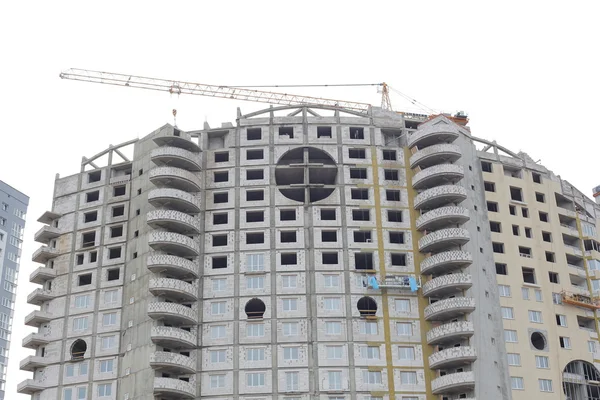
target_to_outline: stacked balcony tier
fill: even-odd
[[[475,309],[475,299],[468,297],[455,297],[438,301],[426,307],[424,311],[424,316],[426,320],[433,321],[444,321],[466,314],[473,312]]]
[[[34,238],[35,241],[44,244],[48,244],[51,240],[56,238],[61,235],[60,231],[56,228],[46,225],[41,228],[35,233]]]
[[[201,167],[201,163],[199,155],[178,147],[161,147],[156,149],[152,150],[150,157],[153,162],[158,165],[170,166],[185,169],[191,171],[199,171]]]
[[[464,170],[461,165],[447,164],[442,164],[438,165],[435,165],[420,171],[414,175],[412,182],[413,189],[422,189],[434,187],[449,183],[454,183],[460,180],[464,177]]]
[[[159,301],[148,304],[148,314],[151,318],[161,320],[171,324],[182,325],[192,325],[197,324],[198,320],[196,311],[189,307],[179,304]]]
[[[457,393],[472,390],[475,385],[474,373],[471,371],[466,372],[461,372],[448,374],[434,379],[431,383],[433,395],[451,393]]]
[[[48,344],[51,341],[43,335],[39,333],[31,333],[22,340],[22,347],[33,349],[35,349],[39,346],[43,346]]]
[[[188,382],[173,378],[154,377],[153,387],[154,395],[162,399],[176,400],[183,399],[192,399],[196,398],[196,389],[194,385]]]
[[[172,299],[180,300],[184,302],[189,301],[197,301],[198,297],[198,286],[178,279],[164,278],[156,278],[154,279],[150,279],[149,284],[149,291],[156,296],[166,296]]]
[[[196,371],[196,361],[192,358],[178,353],[159,351],[157,351],[150,354],[150,366],[156,369],[167,370],[183,374],[194,374]]]
[[[25,318],[25,325],[36,327],[38,327],[42,324],[51,321],[54,317],[52,314],[38,310],[36,310],[28,314]]]
[[[419,250],[423,253],[434,252],[450,247],[463,245],[470,241],[470,234],[468,230],[461,228],[449,228],[445,229],[441,229],[428,234],[420,239],[418,243]]]
[[[199,277],[200,271],[198,264],[185,258],[159,253],[150,253],[147,258],[146,264],[148,269],[157,273],[167,273],[168,275],[177,277],[182,279],[195,278]]]
[[[56,272],[54,269],[45,267],[39,267],[31,273],[29,278],[30,282],[38,284],[43,285],[46,281],[54,279],[56,276]]]
[[[459,273],[442,275],[425,283],[422,288],[424,296],[431,297],[442,297],[448,294],[470,288],[472,285],[472,278],[470,274]]]
[[[463,201],[467,198],[467,192],[464,187],[456,185],[443,185],[425,190],[417,195],[414,200],[414,208],[418,210],[424,210],[436,208],[451,203],[459,203]]]
[[[461,346],[457,347],[452,347],[436,352],[429,357],[429,366],[433,369],[439,369],[454,368],[474,362],[477,358],[475,349],[469,346]]]
[[[191,140],[191,136],[187,133],[174,130],[173,134],[163,134],[155,137],[153,140],[157,145],[166,147],[167,146],[172,146],[187,150],[196,153],[201,151],[200,147],[195,143]]]
[[[411,168],[419,167],[422,168],[427,168],[433,165],[454,162],[459,159],[462,155],[459,147],[452,144],[442,143],[444,144],[439,144],[430,146],[417,151],[410,158],[410,164]]]
[[[46,386],[39,382],[33,379],[27,379],[18,384],[17,388],[17,392],[21,394],[32,395],[45,389]]]
[[[411,147],[417,146],[421,148],[446,142],[449,143],[454,141],[459,135],[459,133],[441,126],[434,125],[421,130],[421,129],[413,133],[408,139],[408,146]]]
[[[195,174],[186,170],[179,168],[167,166],[157,167],[151,170],[149,174],[149,178],[152,183],[158,186],[162,186],[169,187],[189,192],[198,192],[201,188],[201,181]]]
[[[149,232],[148,239],[148,243],[154,250],[174,254],[183,257],[197,257],[200,253],[200,248],[197,242],[187,236],[177,233],[162,231]]]
[[[417,229],[421,231],[426,230],[435,230],[446,226],[463,224],[469,220],[469,212],[466,208],[458,206],[448,206],[434,209],[423,214],[417,219],[416,223]]]
[[[471,253],[459,250],[455,250],[451,251],[447,251],[438,253],[424,259],[420,264],[421,274],[431,275],[434,274],[438,274],[450,271],[470,265],[473,260]]]
[[[181,190],[169,188],[152,189],[148,194],[148,200],[153,206],[158,207],[171,209],[186,213],[196,214],[200,212],[201,207],[199,198],[192,194]]]
[[[468,321],[458,321],[443,324],[435,327],[428,331],[426,336],[428,344],[433,345],[441,344],[449,342],[455,342],[459,340],[470,338],[474,333],[474,327],[472,322]]]
[[[201,225],[198,219],[180,211],[170,210],[154,210],[147,213],[147,224],[156,229],[164,229],[173,232],[184,234],[198,234],[201,230]]]
[[[34,252],[32,257],[32,261],[39,263],[44,264],[50,260],[59,256],[59,252],[57,249],[51,248],[47,246],[42,246]]]
[[[182,349],[195,348],[197,345],[197,336],[193,333],[176,327],[156,326],[151,329],[151,338],[154,344],[158,344],[164,347],[176,349]]]

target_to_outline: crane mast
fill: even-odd
[[[365,103],[355,102],[275,92],[227,86],[223,86],[153,78],[123,74],[80,69],[70,69],[60,73],[60,78],[127,87],[132,87],[151,90],[164,91],[174,94],[187,94],[221,98],[241,100],[282,105],[307,104],[345,108],[362,112],[367,112],[372,105]],[[391,107],[388,98],[386,106]],[[387,84],[385,88],[387,94]]]

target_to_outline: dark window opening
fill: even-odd
[[[558,284],[559,282],[559,277],[558,273],[554,272],[549,272],[549,281],[552,283]]]
[[[220,172],[214,172],[214,182],[217,183],[222,182],[226,182],[229,180],[228,177],[228,171],[222,171]]]
[[[116,247],[114,248],[110,248],[109,251],[109,259],[116,259],[121,257],[121,251],[122,251],[121,247]]]
[[[321,220],[336,220],[336,210],[334,209],[321,209],[320,212],[321,216]]]
[[[87,345],[85,341],[81,339],[79,339],[75,341],[71,347],[71,360],[83,360],[85,354],[87,350]]]
[[[246,173],[246,179],[249,180],[257,180],[264,179],[264,170],[262,169],[254,169],[252,170],[247,170]]]
[[[214,193],[213,196],[213,202],[216,204],[223,203],[227,203],[228,201],[228,192],[221,192],[219,193]]]
[[[516,215],[516,207],[512,205],[509,205],[509,211],[511,215]]]
[[[541,175],[537,173],[532,173],[532,178],[535,183],[539,183],[539,184],[543,183],[541,181]]]
[[[526,227],[524,228],[525,232],[525,236],[528,238],[532,238],[532,233],[531,228]]]
[[[373,254],[371,253],[355,253],[355,269],[360,270],[373,270]]]
[[[519,246],[518,249],[519,249],[519,253],[521,256],[528,257],[530,258],[532,254],[531,249],[523,246]]]
[[[383,155],[383,160],[390,161],[396,161],[397,159],[397,154],[395,150],[384,150],[382,151]]]
[[[246,159],[249,160],[262,160],[264,157],[264,153],[263,149],[253,149],[251,150],[247,150],[246,155]]]
[[[387,213],[389,222],[402,222],[402,211],[396,210],[388,210]]]
[[[225,256],[218,256],[216,257],[212,257],[212,269],[218,269],[227,268],[227,257]]]
[[[262,132],[261,128],[248,128],[247,131],[247,140],[260,140],[262,137]]]
[[[544,194],[537,192],[535,193],[536,197],[536,201],[543,203],[545,203],[545,198]]]
[[[529,218],[529,215],[528,208],[522,207],[521,212],[522,210],[522,216],[525,218]]]
[[[84,214],[84,223],[86,223],[93,222],[97,220],[98,213],[97,211],[93,211]]]
[[[294,131],[293,127],[279,127],[278,132],[280,137],[281,136],[288,136],[288,138],[292,139],[294,136]]]
[[[545,252],[546,257],[546,261],[554,263],[555,261],[555,253],[551,252]]]
[[[113,196],[121,196],[126,194],[126,186],[124,185],[120,186],[117,186],[113,188]]]
[[[324,242],[337,242],[337,231],[322,231],[321,234],[321,241]]]
[[[548,214],[540,211],[539,214],[539,218],[541,222],[549,222]]]
[[[332,264],[338,264],[338,253],[336,252],[332,253],[322,253],[322,263],[327,265]]]
[[[398,190],[391,190],[387,189],[386,192],[386,200],[389,201],[400,201],[400,191]]]
[[[495,192],[495,184],[492,182],[484,182],[484,190],[490,192]]]
[[[366,158],[366,154],[365,149],[349,149],[349,158],[354,159],[364,159]]]
[[[95,251],[89,253],[89,262],[92,263],[97,261],[97,252]]]
[[[265,306],[264,302],[259,299],[254,298],[254,299],[249,300],[245,307],[245,312],[249,320],[250,319],[262,319],[266,310],[266,306]]]
[[[355,231],[353,232],[354,242],[365,243],[370,243],[372,240],[372,232],[370,231]]]
[[[94,192],[90,192],[86,193],[86,201],[87,203],[97,201],[99,200],[99,191],[92,191]]]
[[[370,219],[370,210],[366,209],[356,209],[352,210],[352,219],[355,221],[369,221]]]
[[[217,225],[226,224],[228,223],[228,213],[216,213],[214,214],[213,215],[213,225]]]
[[[358,310],[361,316],[373,316],[376,314],[377,308],[377,304],[373,298],[369,297],[362,297],[362,298],[358,300],[357,305]]]
[[[88,173],[88,183],[90,183],[99,182],[101,179],[101,171],[96,171]]]
[[[488,200],[487,205],[487,210],[491,212],[498,212],[498,203],[494,202],[489,202]]]
[[[84,254],[78,254],[76,257],[76,264],[78,265],[82,265],[84,262]]]
[[[297,254],[295,253],[282,253],[281,256],[281,265],[297,265]]]
[[[223,235],[212,235],[212,246],[226,246],[227,244],[227,235],[225,234],[221,234]]]
[[[124,206],[117,206],[112,208],[112,217],[124,216]]]
[[[249,201],[260,201],[264,200],[264,191],[262,190],[250,190],[246,192],[246,200]]]
[[[484,161],[481,162],[481,167],[483,172],[492,172],[492,163]]]
[[[387,169],[385,170],[384,171],[384,179],[387,180],[398,181],[399,179],[399,171],[397,170],[391,170]]]
[[[368,200],[369,198],[369,193],[368,189],[351,189],[351,198],[357,200]]]
[[[392,266],[406,266],[406,254],[396,253],[392,253],[391,256],[391,262]]]
[[[229,152],[218,152],[214,153],[214,161],[217,163],[224,162],[228,162],[229,160]]]
[[[493,233],[494,232],[500,233],[501,231],[501,226],[499,222],[491,221],[490,222],[490,229]]]
[[[364,168],[351,168],[350,171],[350,178],[353,179],[367,179],[367,170]]]
[[[390,243],[401,244],[405,243],[404,242],[404,233],[402,232],[396,232],[390,231],[389,234],[389,239]]]
[[[350,127],[349,129],[350,139],[364,139],[364,128],[360,127]]]
[[[247,223],[258,222],[263,222],[264,220],[264,211],[247,211],[246,214],[246,221]]]
[[[95,242],[96,232],[87,232],[89,233],[84,233],[82,236],[82,247],[91,247],[95,245]]]
[[[89,274],[78,275],[78,286],[82,286],[89,285],[92,283],[92,275],[91,273]]]
[[[290,210],[280,210],[280,220],[283,221],[292,221],[296,220],[296,210],[294,209]]]
[[[292,243],[297,241],[296,236],[296,231],[284,231],[280,232],[280,239],[282,243]]]
[[[110,230],[110,237],[113,238],[119,237],[123,235],[123,226],[118,226],[114,227],[111,227]]]
[[[549,232],[542,231],[542,235],[543,241],[548,242],[552,242],[551,235],[551,233]]]
[[[332,138],[332,127],[328,126],[318,126],[317,129],[317,138],[327,137],[328,138]]]
[[[504,253],[504,244],[502,243],[494,242],[492,243],[493,247],[493,252],[498,253]]]
[[[496,274],[501,275],[507,275],[507,265],[505,264],[497,263],[495,264],[496,270]]]
[[[259,244],[264,243],[264,235],[263,231],[258,233],[247,233],[246,236],[246,243],[249,244]]]
[[[522,267],[522,270],[523,280],[525,283],[536,284],[535,273],[535,272],[532,268],[528,268]]]
[[[116,269],[112,269],[108,270],[107,276],[107,280],[110,281],[118,280],[120,276],[120,269],[118,268],[114,268]]]
[[[523,202],[522,188],[512,187],[510,187],[510,195],[512,200],[516,201]]]
[[[539,332],[532,332],[530,340],[531,340],[531,344],[538,350],[542,350],[544,349],[546,345],[546,341],[543,335]]]
[[[512,225],[512,231],[514,236],[519,236],[520,234],[519,226],[517,225]]]

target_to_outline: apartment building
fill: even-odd
[[[34,376],[20,384],[18,390],[38,400],[228,399],[381,400],[556,398],[565,382],[572,400],[592,389],[596,344],[593,258],[600,259],[596,250],[597,206],[530,158],[471,135],[465,115],[432,117],[388,112],[374,107],[365,113],[337,107],[275,107],[243,115],[239,111],[235,124],[186,132],[167,124],[143,138],[114,146],[83,160],[79,174],[56,178],[52,207],[41,219],[54,236],[33,257],[42,265],[31,278],[43,286],[30,295],[30,302],[41,305],[25,322],[38,329],[22,343],[36,352],[20,364]],[[565,316],[567,327],[557,326],[558,315]],[[522,217],[522,208],[529,208],[530,218]],[[545,202],[537,202],[536,191],[544,195]],[[548,281],[554,271],[559,283]],[[570,349],[559,346],[569,338]]]
[[[5,399],[5,387],[7,375],[7,369],[16,292],[26,215],[29,201],[27,196],[0,180],[0,303],[0,400]]]

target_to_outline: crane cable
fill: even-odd
[[[371,83],[369,84],[304,84],[282,85],[223,85],[219,85],[220,87],[235,88],[286,88],[309,87],[347,87],[370,86],[382,86],[384,83]]]
[[[429,114],[437,114],[436,110],[435,110],[431,108],[403,93],[399,91],[388,85],[389,89],[390,89],[397,94],[401,96],[420,109],[424,111]]]

